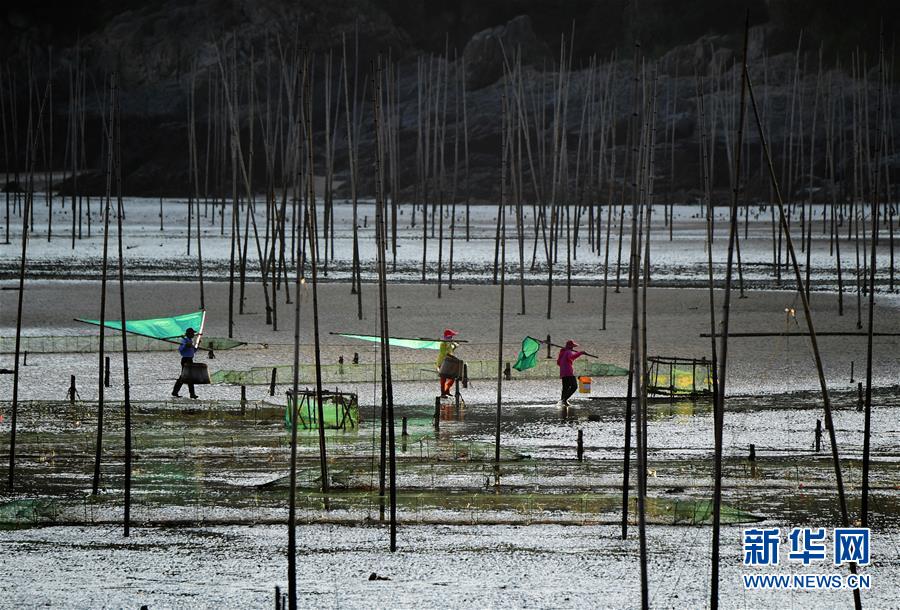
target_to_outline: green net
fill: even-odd
[[[436,350],[440,349],[441,340],[389,337],[388,340],[389,345],[414,349],[429,349]],[[336,333],[337,335],[349,338],[372,342],[381,342],[381,336],[361,335],[342,333]]]
[[[652,394],[668,395],[672,396],[681,395],[687,396],[696,395],[710,395],[712,390],[711,365],[710,361],[680,358],[664,357],[649,357],[648,361],[650,368],[648,375],[648,391]]]
[[[537,360],[537,355],[541,345],[539,341],[527,335],[522,343],[522,347],[517,360],[513,367],[520,372],[532,368],[536,366]]]
[[[228,338],[216,337],[203,337],[203,347],[206,349],[217,350],[226,350],[245,345],[246,343]]]
[[[241,385],[266,385],[271,383],[273,369],[277,385],[292,382],[294,368],[290,365],[277,365],[266,367],[252,367],[247,370],[221,369],[210,373],[211,382]],[[321,365],[320,370],[323,382],[327,384],[358,383],[377,383],[381,377],[381,367],[373,362],[358,364],[337,364]],[[431,363],[412,362],[408,363],[391,363],[392,381],[437,381],[437,373]],[[575,375],[588,375],[594,377],[619,376],[627,375],[628,371],[613,364],[590,361],[583,358],[575,361]],[[537,359],[533,367],[520,372],[516,377],[524,379],[546,379],[558,377],[559,370],[554,359]],[[468,376],[471,380],[495,379],[497,374],[497,360],[466,360]],[[301,384],[315,384],[316,372],[314,364],[300,364],[299,379]]]
[[[100,344],[99,335],[30,336],[20,337],[20,350],[32,353],[83,353],[98,352]],[[128,349],[132,352],[172,351],[173,347],[169,341],[161,341],[156,338],[133,334],[128,341]],[[202,349],[227,350],[246,345],[246,343],[226,338],[203,336]],[[122,348],[121,336],[115,333],[108,333],[104,338],[104,349],[108,352],[119,352]],[[15,337],[0,337],[0,354],[15,353]]]
[[[191,328],[198,332],[202,329],[206,311],[197,312],[170,317],[136,320],[126,320],[125,327],[126,332],[162,340],[171,340],[184,336],[186,329]],[[117,330],[122,330],[122,322],[117,320],[103,322],[105,327]],[[100,326],[100,320],[75,319],[80,322]]]
[[[345,394],[323,396],[323,409],[322,409],[324,429],[344,430],[357,428],[360,420],[358,402],[355,395]],[[298,426],[304,429],[318,429],[318,412],[315,396],[304,396],[296,408],[299,417]],[[294,404],[292,396],[288,394],[284,417],[285,427],[290,428],[292,422],[291,415]]]

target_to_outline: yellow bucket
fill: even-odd
[[[578,379],[578,385],[579,393],[587,394],[591,393],[591,386],[592,378],[589,376],[579,376]]]

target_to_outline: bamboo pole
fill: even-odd
[[[427,232],[428,206],[430,190],[429,170],[430,134],[430,115],[431,81],[430,66],[432,62],[429,62],[429,69],[426,76],[424,61],[420,69],[420,78],[419,117],[421,148],[420,170],[423,196],[421,201],[422,211],[422,258],[421,279],[423,283],[426,278],[427,252],[427,243],[428,237]],[[425,84],[424,91],[425,95],[424,104],[422,100],[422,87],[421,83],[424,78]],[[423,105],[426,110],[423,116]]]
[[[495,429],[495,452],[494,457],[496,479],[499,483],[500,469],[500,441],[502,406],[503,351],[505,298],[506,238],[505,207],[504,196],[507,166],[507,140],[504,135],[507,107],[507,95],[501,94],[501,163],[500,194],[497,212],[502,225],[501,236],[500,287],[500,297],[498,337],[497,383]]]
[[[556,101],[554,105],[554,113],[552,135],[552,147],[551,191],[550,202],[551,209],[550,234],[550,246],[547,257],[548,276],[547,283],[547,312],[546,316],[548,320],[552,318],[552,298],[554,263],[556,259],[558,240],[556,236],[559,229],[559,220],[558,199],[561,189],[560,185],[565,151],[565,113],[563,109],[568,97],[568,88],[567,61],[565,49],[565,36],[562,35],[560,45],[560,66],[557,82]]]
[[[641,287],[640,353],[642,354],[639,369],[641,381],[641,392],[639,396],[639,408],[641,415],[641,426],[637,431],[641,436],[641,444],[643,468],[641,472],[643,487],[642,495],[647,496],[648,442],[648,415],[647,384],[648,374],[646,366],[648,349],[647,344],[647,290],[650,279],[650,249],[654,171],[654,161],[656,120],[657,70],[655,66],[651,92],[647,92],[646,76],[643,94],[646,100],[643,120],[643,133],[639,153],[641,160],[640,192],[641,218],[646,217],[646,239],[642,236],[639,222],[638,248],[640,248],[643,240],[644,254],[641,264],[643,268]],[[636,285],[639,280],[639,271],[635,269],[633,281]]]
[[[515,152],[510,151],[511,166],[510,171],[511,181],[513,185],[513,194],[516,213],[516,228],[518,248],[518,269],[520,293],[520,315],[526,315],[525,282],[524,275],[525,257],[524,251],[525,241],[524,197],[522,163],[522,135],[521,130],[515,128],[516,122],[514,116],[510,115],[507,127],[510,139],[515,131]],[[511,83],[513,92],[515,90],[515,83]],[[521,78],[521,72],[517,70],[519,78]],[[519,103],[515,99],[512,103]],[[507,100],[511,99],[507,94]]]
[[[86,74],[87,70],[85,66],[81,71],[80,82],[80,93],[78,97],[78,111],[76,129],[80,130],[79,151],[75,154],[80,154],[80,167],[87,168],[86,144],[86,129],[85,125],[86,119]],[[79,193],[79,239],[82,239],[82,205],[86,200],[87,237],[91,238],[91,220],[90,197],[89,193],[85,198]]]
[[[848,513],[836,436],[834,429],[830,399],[809,304],[802,286],[799,267],[787,223],[780,189],[775,174],[769,150],[760,120],[749,71],[745,69],[745,80],[759,133],[761,144],[764,148],[767,165],[778,205],[780,221],[786,237],[788,252],[790,258],[810,335],[810,340],[822,394],[826,423],[831,445],[842,523],[843,527],[849,527],[850,522]],[[857,610],[861,610],[861,598],[859,590],[854,590],[854,603]],[[851,563],[851,572],[856,573],[856,565]],[[724,393],[720,386],[720,392]]]
[[[812,115],[812,123],[810,133],[809,155],[808,198],[804,205],[809,209],[808,214],[804,213],[804,218],[806,226],[805,239],[805,252],[806,256],[805,273],[805,289],[808,300],[810,296],[811,256],[812,238],[813,187],[815,160],[816,128],[818,115],[819,101],[821,94],[822,64],[822,49],[820,45],[818,67]]]
[[[878,243],[880,201],[879,197],[883,150],[882,145],[882,106],[885,82],[884,69],[884,35],[882,26],[879,62],[879,91],[876,114],[876,143],[875,157],[876,173],[872,198],[872,233],[869,270],[870,274],[868,301],[866,375],[862,471],[862,493],[860,515],[861,527],[868,527],[869,498],[870,488],[869,482],[870,462],[871,428],[873,345],[874,319],[875,315],[874,306],[876,287],[876,251]]]
[[[114,112],[109,122],[114,135],[117,203],[117,234],[118,256],[119,301],[120,317],[123,329],[126,325],[125,289],[124,270],[125,266],[123,240],[124,201],[122,187],[121,144],[121,117],[119,95],[114,96]],[[122,332],[122,351],[124,410],[124,459],[125,463],[124,484],[124,498],[123,535],[129,538],[131,523],[132,446],[132,426],[130,394],[130,376],[129,369],[127,332]],[[199,229],[199,200],[198,202],[198,231]]]
[[[470,242],[470,194],[471,196],[469,170],[470,166],[469,161],[469,149],[466,93],[465,78],[466,69],[465,60],[463,56],[460,68],[463,75],[461,78],[462,86],[463,131],[464,157],[465,190],[466,232],[466,242]]]
[[[300,296],[302,269],[298,263],[295,270],[295,292],[293,354],[292,404],[289,500],[288,531],[288,601],[290,610],[297,610],[296,547],[296,488],[297,426],[299,397],[300,337],[300,317],[302,300]],[[296,147],[298,160],[302,155],[301,151],[304,146],[304,141],[300,139],[300,129],[297,133]]]
[[[392,272],[396,272],[397,260],[397,233],[399,189],[398,166],[400,120],[399,99],[399,77],[395,72],[396,68],[389,49],[385,74],[385,117],[386,135],[387,169],[390,198],[390,238],[392,258]],[[387,210],[385,212],[385,222],[388,222]]]
[[[719,604],[719,570],[722,479],[722,465],[724,414],[728,357],[728,332],[730,321],[730,313],[733,259],[735,246],[738,239],[738,223],[739,201],[741,189],[741,160],[743,141],[743,131],[746,113],[747,67],[747,52],[749,37],[749,9],[746,15],[741,66],[741,90],[736,139],[734,149],[734,171],[732,175],[733,187],[731,205],[724,299],[722,307],[722,333],[716,396],[717,400],[714,405],[714,474],[712,552],[712,568],[710,586],[710,608],[716,610]]]
[[[47,241],[51,243],[52,235],[53,207],[53,153],[54,149],[53,144],[53,94],[52,90],[53,80],[53,71],[52,46],[48,50],[48,70],[47,74],[48,102],[48,128],[49,150],[47,157],[47,189],[46,193],[48,212]],[[2,97],[2,92],[0,92],[0,97]]]
[[[379,302],[381,341],[383,364],[382,371],[384,405],[382,421],[383,437],[386,435],[388,453],[390,506],[390,551],[395,552],[397,548],[396,486],[396,457],[393,400],[389,335],[389,315],[387,295],[386,268],[386,245],[387,239],[384,208],[383,177],[383,146],[380,115],[381,107],[381,56],[372,70],[373,88],[373,118],[375,133],[376,240],[376,251],[379,280]]]
[[[608,177],[608,196],[605,247],[603,270],[602,324],[601,329],[606,331],[609,276],[609,260],[612,224],[612,215],[614,207],[614,189],[616,181],[616,162],[617,158],[615,140],[615,122],[616,96],[611,95],[610,107],[610,117],[608,122],[609,136],[608,136],[610,159]],[[611,74],[610,79],[614,79],[615,63],[610,68]]]
[[[198,272],[200,299],[200,309],[205,310],[205,290],[203,272],[202,243],[202,234],[200,216],[199,171],[196,137],[196,65],[193,65],[191,75],[191,86],[189,99],[190,107],[189,129],[190,145],[189,149],[193,192],[193,197],[196,204],[196,229]]]
[[[360,266],[358,228],[357,155],[351,122],[356,112],[356,80],[354,79],[353,97],[354,101],[352,112],[350,107],[349,69],[347,62],[346,40],[342,35],[342,51],[346,68],[344,72],[344,90],[345,112],[347,127],[347,141],[352,209],[353,258],[351,276],[351,294],[355,293],[357,297],[357,316],[359,320],[363,320],[362,301],[362,288],[360,274]]]
[[[69,107],[69,127],[71,151],[72,173],[72,182],[71,213],[72,224],[71,233],[71,249],[75,250],[77,216],[76,211],[77,176],[78,176],[77,157],[77,131],[76,127],[77,115],[77,108],[76,104],[77,96],[76,79],[78,63],[76,62],[76,68],[75,72],[70,66],[69,73],[69,88],[70,92]],[[78,56],[77,47],[76,48],[76,61]]]
[[[29,180],[30,187],[24,200],[23,221],[17,302],[16,332],[10,429],[10,441],[8,479],[8,488],[11,493],[14,489],[15,475],[15,462],[19,382],[21,347],[21,338],[27,254],[28,230],[27,225],[33,203],[33,178]],[[30,166],[33,174],[35,159],[32,115],[29,111],[28,124],[26,134],[26,157],[30,159]],[[43,112],[43,105],[38,113],[38,122],[40,122]]]
[[[97,437],[92,486],[92,495],[96,496],[99,490],[102,449],[104,402],[105,328],[107,288],[109,225],[109,216],[112,185],[112,173],[114,150],[113,126],[112,119],[115,113],[115,102],[117,94],[117,87],[116,74],[110,77],[110,92],[109,113],[106,127],[107,145],[106,192],[104,203],[103,249],[101,273],[100,312],[99,318],[100,324],[98,374],[98,392]]]
[[[314,178],[314,167],[312,91],[312,62],[308,55],[304,62],[303,113],[305,121],[306,161],[308,198],[308,210],[307,233],[311,273],[313,317],[314,353],[316,384],[316,405],[317,411],[321,485],[322,493],[326,495],[326,503],[330,485],[327,465],[324,423],[323,396],[319,331],[318,299],[317,295],[318,269],[317,218]],[[298,292],[297,301],[301,300]]]
[[[236,240],[238,207],[237,180],[237,169],[236,136],[232,135],[231,140],[232,182],[232,206],[231,225],[230,248],[229,277],[228,327],[228,337],[233,339],[234,333],[234,296]]]
[[[4,185],[9,183],[11,163],[10,161],[8,140],[9,136],[7,129],[7,112],[5,96],[5,91],[7,83],[10,79],[4,77],[3,65],[0,65],[0,130],[2,133],[4,160]],[[10,189],[4,188],[5,194],[5,238],[4,245],[10,245]],[[11,131],[16,131],[14,123]]]
[[[453,154],[453,171],[450,204],[450,237],[448,265],[448,290],[453,290],[453,275],[455,243],[458,190],[459,156],[460,124],[461,120],[460,111],[460,99],[464,86],[463,82],[464,74],[457,68],[454,78],[454,131]],[[394,241],[394,252],[396,252],[396,235]],[[393,228],[396,229],[396,221]]]
[[[674,219],[674,201],[672,193],[674,189],[675,169],[675,149],[676,131],[675,118],[677,114],[678,88],[678,64],[676,61],[675,66],[675,73],[673,87],[672,110],[671,140],[670,155],[669,182],[669,195],[668,199],[669,209],[668,222],[669,220],[669,241],[673,241]]]
[[[443,91],[439,94],[438,103],[443,96],[443,107],[441,111],[439,125],[436,119],[436,133],[435,140],[439,145],[439,149],[435,153],[435,164],[440,168],[437,174],[438,180],[438,196],[439,206],[438,210],[439,220],[438,253],[437,288],[437,299],[442,298],[443,250],[445,197],[446,193],[445,168],[446,136],[447,106],[449,83],[449,51],[446,49],[444,59],[443,84]]]
[[[715,297],[712,247],[712,220],[713,216],[710,179],[708,171],[709,167],[708,156],[711,152],[708,147],[707,134],[704,128],[704,92],[702,78],[698,76],[697,81],[698,105],[701,146],[701,172],[705,202],[707,210],[706,216],[707,266],[708,277],[711,361],[709,370],[711,371],[714,413],[718,413],[719,409],[718,405],[722,404],[718,381],[718,360],[716,342],[716,332]]]
[[[631,360],[633,364],[632,369],[642,370],[643,366],[642,361],[646,355],[641,353],[641,343],[639,329],[639,287],[636,276],[640,267],[641,253],[639,243],[639,211],[640,203],[636,191],[639,180],[640,166],[635,156],[635,179],[633,186],[635,190],[632,201],[630,269],[634,272],[635,276],[630,284],[632,300]],[[636,412],[636,424],[635,429],[637,442],[638,472],[637,497],[640,561],[641,607],[646,610],[649,606],[645,506],[646,486],[646,464],[644,460],[645,454],[643,444],[643,417],[640,404]],[[638,86],[640,79],[640,43],[635,41],[634,46],[633,102],[632,129],[636,131],[639,114]],[[641,374],[632,374],[635,395],[642,396],[644,379]],[[632,145],[638,147],[636,136]]]

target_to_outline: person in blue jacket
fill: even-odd
[[[186,364],[192,364],[194,356],[196,352],[196,347],[194,343],[195,332],[193,328],[187,328],[178,348],[181,358],[182,367]],[[184,383],[180,375],[174,386],[172,393],[172,397],[178,397],[181,389]],[[193,383],[187,382],[191,398],[198,398],[195,392],[195,388]]]

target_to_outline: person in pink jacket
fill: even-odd
[[[563,407],[569,405],[568,400],[574,393],[577,388],[577,382],[575,377],[573,364],[575,360],[585,354],[585,352],[575,350],[579,346],[574,340],[568,340],[565,345],[564,349],[560,350],[557,360],[557,364],[560,370],[560,377],[562,381],[562,388],[561,399],[557,406]]]

